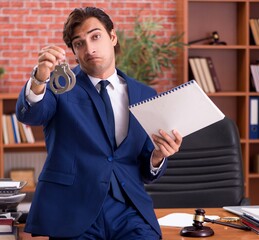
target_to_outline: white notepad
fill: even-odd
[[[170,134],[174,128],[178,130],[183,137],[223,119],[225,116],[221,111],[198,85],[194,79],[188,82],[178,86],[169,91],[160,94],[156,96],[135,104],[129,106],[129,109],[139,122],[152,140],[152,134],[158,134],[159,129],[162,129]]]

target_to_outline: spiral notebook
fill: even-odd
[[[139,122],[152,140],[151,134],[158,134],[159,128],[169,133],[174,129],[178,130],[183,137],[223,119],[225,116],[200,87],[194,79],[170,90],[135,104],[129,106],[129,109]]]

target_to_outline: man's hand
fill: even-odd
[[[155,167],[159,167],[163,159],[164,158],[174,154],[174,153],[178,152],[182,142],[182,137],[177,130],[173,130],[172,132],[173,136],[171,136],[164,131],[162,130],[159,131],[160,136],[154,134],[152,135],[154,143],[157,145],[158,149],[156,149],[153,151],[152,160],[152,165]]]
[[[60,61],[64,61],[65,59],[65,51],[61,48],[57,46],[48,46],[41,49],[38,55],[38,66],[37,71],[35,76],[38,81],[43,81],[47,80],[50,76],[50,74],[54,69],[57,64],[59,64]],[[31,90],[36,94],[41,94],[43,91],[45,87],[44,85],[37,85],[33,82],[32,81]]]
[[[47,79],[50,75],[50,72],[52,72],[57,64],[59,64],[59,61],[64,61],[65,59],[65,51],[61,48],[57,46],[47,46],[43,48],[42,48],[38,55],[38,71],[36,75],[36,77],[43,81]]]

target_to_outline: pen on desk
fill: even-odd
[[[204,222],[208,222],[222,225],[235,228],[248,231],[251,231],[251,228],[250,227],[241,225],[233,224],[225,222],[218,221],[209,219],[208,218],[204,218]]]

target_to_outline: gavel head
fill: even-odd
[[[212,40],[210,44],[215,45],[227,45],[226,42],[220,41],[219,39],[219,35],[217,31],[213,31],[211,36]]]
[[[203,227],[203,225],[202,225],[204,221],[205,215],[205,211],[202,209],[196,209],[195,212],[193,220],[194,221],[193,226],[197,228],[198,229],[202,229]]]
[[[212,32],[212,38],[214,42],[218,42],[219,40],[219,35],[217,31],[213,31],[215,32]]]

